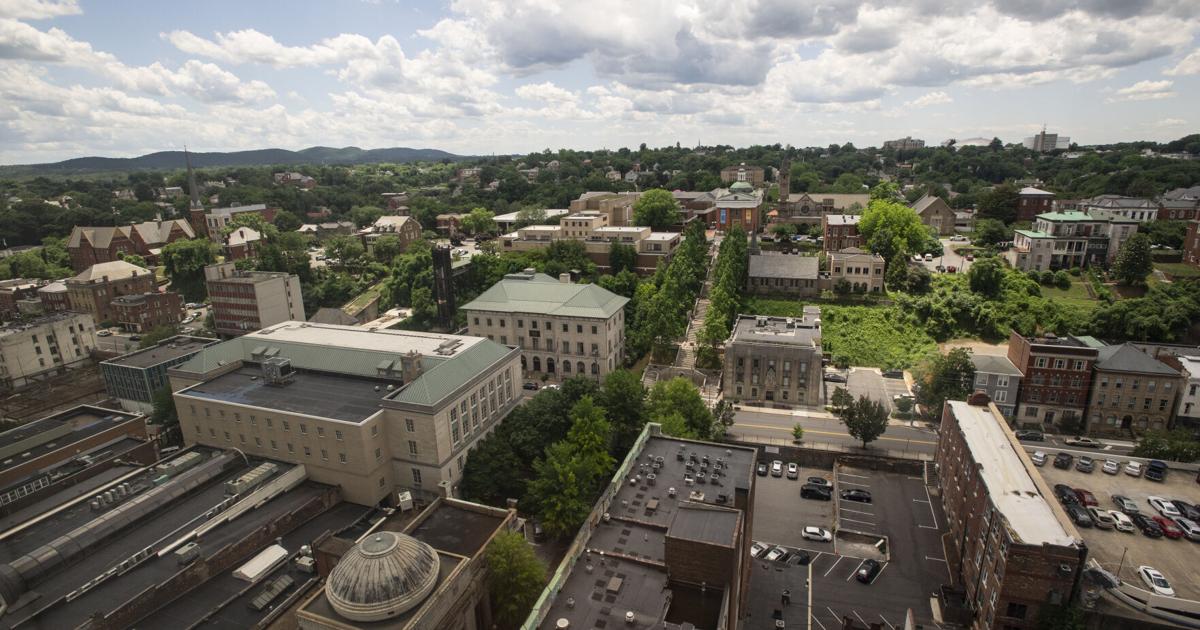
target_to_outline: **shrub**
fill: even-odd
[[[1069,275],[1066,271],[1060,270],[1054,274],[1054,285],[1061,289],[1065,290],[1071,288],[1071,280]]]
[[[1053,284],[1055,279],[1055,272],[1050,270],[1046,270],[1041,272],[1039,276],[1039,280],[1040,284],[1044,285],[1049,286]]]
[[[1069,271],[1069,273],[1073,276],[1077,277],[1081,276],[1082,272],[1081,268],[1079,267],[1072,267]]]

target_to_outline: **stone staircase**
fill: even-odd
[[[703,324],[710,302],[706,297],[700,297],[697,301],[693,317],[688,327],[685,339],[680,346],[675,363],[676,367],[694,369],[696,360],[696,349],[698,345],[698,334]]]

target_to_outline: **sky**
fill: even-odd
[[[332,146],[435,148],[470,155],[667,145],[760,144],[880,146],[885,140],[909,136],[934,144],[950,138],[994,137],[1015,143],[1045,127],[1082,144],[1174,139],[1200,130],[1200,0],[817,0],[731,0],[726,2],[631,0],[470,0],[434,1],[330,0],[165,2],[121,0],[0,0],[0,164],[40,163],[90,155],[130,157],[161,150],[217,151]]]

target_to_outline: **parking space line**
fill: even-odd
[[[855,568],[847,577],[845,581],[848,581],[855,576],[859,569],[866,560],[861,560],[859,564]]]
[[[869,628],[870,626],[861,616],[856,610],[851,610],[854,614],[860,621],[863,625]]]
[[[834,618],[837,622],[841,623],[842,621],[841,617],[838,616],[835,611],[834,611],[829,607],[827,606],[826,608],[829,612]]]
[[[912,480],[924,481],[923,477],[915,476],[908,476],[907,479]]]
[[[885,562],[878,573],[874,577],[869,584],[874,584],[879,578],[886,569],[890,562]]]
[[[856,510],[849,509],[844,507],[840,509],[843,512],[850,512],[858,514],[863,514],[871,516],[874,516],[875,513]]]
[[[865,484],[853,482],[839,480],[839,484],[857,486],[865,488],[869,488],[872,487],[868,484]]]
[[[925,556],[925,559],[933,561],[947,562],[944,558],[936,558],[928,556]]]
[[[827,577],[837,565],[840,561],[843,558],[839,556],[833,565],[827,570],[823,576],[823,577]]]
[[[929,503],[929,501],[917,499],[915,498],[911,500],[915,501],[913,502],[924,503]]]
[[[926,503],[930,506],[931,516],[933,519],[933,530],[938,528],[936,516],[928,490],[928,486],[924,487],[927,497]]]
[[[884,623],[888,625],[891,630],[895,630],[895,626],[880,614],[880,618],[884,621]]]
[[[858,520],[844,517],[840,517],[840,520],[861,523],[869,525],[873,527],[875,524],[874,522]]]
[[[819,620],[816,616],[812,614],[810,609],[809,614],[811,621],[816,622],[819,627],[823,630],[826,630],[825,626]]]
[[[869,479],[869,476],[858,475],[850,473],[842,472],[838,472],[839,476],[846,476],[864,479]]]

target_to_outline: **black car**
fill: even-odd
[[[826,501],[832,500],[831,491],[827,486],[805,483],[801,489],[801,498]]]
[[[1200,523],[1200,507],[1178,499],[1172,499],[1171,502],[1181,513],[1183,517],[1198,523]]]
[[[1078,496],[1073,488],[1065,484],[1056,484],[1054,487],[1054,492],[1059,501],[1065,506],[1079,504]]]
[[[872,498],[869,491],[858,489],[847,489],[840,492],[841,499],[866,503],[872,503]]]
[[[1025,441],[1034,441],[1039,442],[1044,441],[1044,435],[1041,431],[1031,430],[1016,430],[1014,433],[1018,440]]]
[[[861,564],[855,576],[858,581],[865,584],[870,584],[875,577],[879,574],[882,566],[878,561],[871,559],[867,559]]]
[[[1056,456],[1053,463],[1054,467],[1062,469],[1070,469],[1074,460],[1074,456],[1068,453],[1059,452]]]
[[[824,376],[824,380],[827,382],[842,383],[847,383],[847,377],[844,375],[836,373],[826,373]]]
[[[523,390],[536,391],[539,389],[539,385],[535,382],[527,382],[523,384]]]
[[[822,486],[828,488],[832,488],[832,483],[827,479],[823,477],[812,476],[806,479],[806,483],[809,484]]]
[[[1087,528],[1093,527],[1093,520],[1087,510],[1076,502],[1075,504],[1068,504],[1064,506],[1066,512],[1078,527]]]
[[[806,551],[802,550],[798,550],[787,554],[790,556],[785,563],[791,566],[807,566],[811,561],[811,555]]]
[[[1161,527],[1151,519],[1145,515],[1138,513],[1128,515],[1135,525],[1146,537],[1155,538],[1160,538],[1164,535]]]
[[[768,468],[766,462],[759,462],[756,468],[756,472],[758,476],[767,476],[768,472]]]

